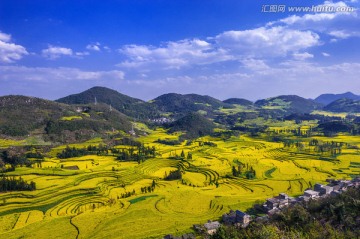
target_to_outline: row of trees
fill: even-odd
[[[156,186],[155,180],[153,180],[151,185],[149,186],[147,186],[141,187],[141,193],[150,193],[154,191]],[[134,188],[132,192],[126,192],[121,194],[121,198],[125,198],[130,197],[136,194],[136,192]],[[119,200],[119,197],[118,198]]]
[[[152,147],[148,146],[144,146],[143,144],[139,144],[139,145],[127,148],[119,149],[102,145],[96,146],[89,145],[88,147],[80,148],[71,147],[67,146],[64,150],[57,154],[57,157],[63,159],[67,158],[78,157],[86,155],[94,155],[92,154],[101,155],[109,155],[116,156],[118,160],[129,161],[136,161],[141,162],[148,158],[152,158],[156,156],[156,149],[153,145]]]
[[[29,183],[28,183],[21,178],[9,177],[2,176],[2,177],[0,180],[0,192],[17,191],[32,191],[36,189],[36,183],[32,181]]]
[[[117,157],[118,160],[129,161],[136,161],[140,163],[141,162],[148,158],[154,158],[156,155],[156,149],[153,145],[152,147],[141,144],[140,146],[123,149],[114,149],[112,150],[113,154],[119,155]]]
[[[150,186],[141,187],[141,192],[144,193],[150,193],[154,191],[156,186],[155,180],[153,180],[152,183],[152,185]]]
[[[310,150],[310,147],[313,147],[314,152],[317,152],[323,154],[323,153],[327,153],[331,155],[331,156],[335,156],[342,153],[342,147],[344,146],[344,142],[326,141],[327,142],[320,141],[316,139],[311,139],[308,144]],[[304,150],[306,146],[306,143],[298,140],[283,140],[284,148],[296,148],[299,150]]]

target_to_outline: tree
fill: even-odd
[[[180,156],[183,160],[185,158],[185,154],[183,150],[182,151]]]
[[[189,160],[193,159],[192,158],[192,154],[189,152],[188,151],[187,158]]]

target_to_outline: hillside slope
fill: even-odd
[[[152,100],[152,104],[157,106],[158,109],[164,112],[169,112],[179,116],[183,116],[190,112],[205,111],[209,116],[215,110],[221,107],[232,107],[232,106],[209,96],[205,96],[194,94],[187,94],[185,95],[173,93],[168,93],[170,94],[165,94],[158,97]]]
[[[323,94],[319,96],[315,99],[315,101],[322,104],[327,105],[335,101],[343,98],[348,99],[356,100],[360,100],[360,95],[356,95],[351,92],[345,92],[347,93],[339,94]]]
[[[250,101],[242,98],[230,98],[228,99],[223,101],[224,103],[231,104],[235,104],[244,106],[248,106],[253,105],[253,102]]]
[[[189,113],[189,114],[181,118],[174,122],[169,125],[169,131],[170,133],[178,131],[186,132],[184,136],[181,138],[190,139],[200,137],[206,135],[208,135],[212,133],[214,128],[215,128],[215,124],[208,119],[201,115],[196,113]]]
[[[286,113],[286,114],[297,113],[309,113],[314,110],[321,109],[322,105],[312,100],[307,99],[300,97],[296,95],[281,95],[283,96],[279,96],[261,100],[255,101],[255,105],[263,108],[264,109],[276,110],[280,110]]]
[[[72,106],[38,98],[22,96],[5,96],[0,98],[0,134],[11,136],[23,136],[34,133],[48,136],[52,134],[57,136],[57,139],[63,136],[64,133],[69,135],[75,140],[80,139],[82,134],[85,137],[95,132],[100,133],[107,130],[117,129],[127,131],[131,128],[131,124],[127,117],[121,113],[115,110],[110,110],[108,106],[100,103],[96,106],[91,106],[82,105]],[[78,138],[74,137],[77,133]]]
[[[324,107],[325,110],[333,112],[341,112],[356,113],[360,113],[360,100],[355,100],[342,98],[331,103]]]
[[[139,99],[133,98],[126,95],[120,93],[114,90],[104,87],[94,87],[80,93],[67,96],[56,100],[57,102],[69,104],[95,104],[95,100],[98,103],[104,103],[111,106],[119,111],[124,114],[137,119],[145,119],[155,117],[158,115],[156,108],[152,105]]]

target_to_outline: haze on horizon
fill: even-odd
[[[18,0],[2,0],[0,4],[0,95],[19,94],[50,99],[55,99],[83,91],[94,86],[106,86],[127,95],[148,101],[164,93],[194,93],[211,96],[222,100],[233,97],[255,100],[285,94],[294,94],[307,98],[314,98],[323,93],[343,93],[349,91],[360,94],[360,81],[358,75],[360,71],[360,13],[358,0],[287,2],[285,11],[276,13],[262,12],[264,1],[241,2],[234,0],[217,1],[187,0],[163,1],[67,1],[55,2],[35,0],[27,2]],[[289,12],[288,6],[314,6],[354,7],[355,11],[317,12]],[[278,5],[280,0],[274,0],[265,4]]]

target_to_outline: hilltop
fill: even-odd
[[[315,101],[322,104],[327,105],[337,100],[342,99],[360,100],[360,95],[356,95],[351,92],[345,92],[347,93],[339,94],[323,94],[317,97],[314,101]]]
[[[95,132],[100,133],[107,130],[115,129],[127,131],[131,128],[131,124],[126,116],[115,110],[110,111],[109,107],[103,104],[99,104],[96,106],[72,106],[38,98],[22,96],[5,96],[0,98],[0,134],[12,136],[23,136],[31,134],[44,135],[44,137],[50,137],[55,140],[62,138],[72,141],[79,140],[83,137],[85,138],[89,137]]]
[[[272,97],[267,99],[259,100],[255,102],[255,105],[264,109],[273,110],[279,110],[284,112],[288,114],[295,113],[309,113],[313,111],[314,110],[321,109],[322,105],[312,100],[303,98],[299,96],[295,95],[280,95],[282,96]]]
[[[190,113],[185,116],[170,124],[169,127],[169,131],[170,133],[179,131],[186,132],[183,138],[190,139],[196,138],[211,134],[212,133],[214,128],[215,128],[215,124],[208,119],[201,115],[196,113]]]
[[[168,93],[170,94],[165,94],[158,97],[151,101],[151,104],[156,105],[158,109],[164,112],[168,112],[179,116],[183,116],[188,113],[202,111],[207,114],[211,114],[215,110],[221,107],[231,107],[231,105],[225,103],[219,100],[209,96],[205,96],[194,94],[187,94],[185,95],[173,93]]]
[[[95,100],[98,103],[104,103],[111,106],[119,111],[124,114],[137,119],[146,119],[150,117],[156,117],[158,113],[157,114],[156,108],[152,105],[139,99],[134,98],[120,93],[114,90],[105,87],[101,87],[97,86],[89,89],[80,93],[67,96],[56,100],[58,102],[68,104],[95,104]]]

